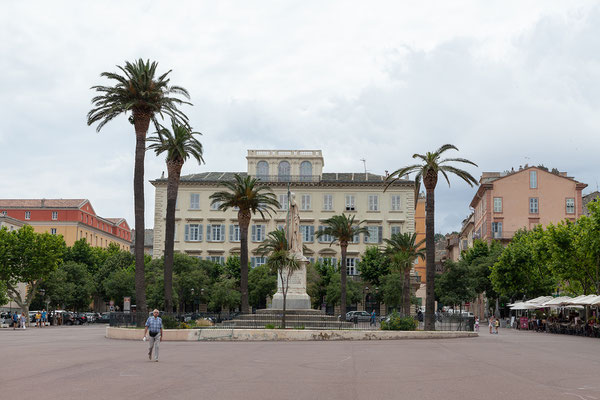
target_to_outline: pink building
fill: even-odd
[[[527,167],[517,171],[505,172],[484,172],[480,179],[480,185],[470,205],[474,210],[474,218],[473,237],[488,241],[495,240],[510,240],[520,228],[531,229],[540,224],[544,226],[567,219],[574,221],[582,214],[582,190],[588,186],[567,176],[566,172],[550,171],[543,167]]]

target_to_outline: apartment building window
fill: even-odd
[[[311,181],[312,177],[312,166],[311,162],[307,161],[303,161],[300,165],[300,180],[303,181]]]
[[[493,202],[494,200],[494,212],[497,213],[501,213],[502,211],[502,198],[498,197],[494,197]]]
[[[25,211],[25,218],[26,220],[30,220],[31,215],[30,211]]]
[[[314,226],[310,225],[301,225],[300,228],[300,232],[302,237],[302,241],[305,243],[310,243],[314,242]]]
[[[464,239],[461,242],[461,250],[467,250],[468,246],[468,240]]]
[[[257,164],[257,177],[260,179],[265,179],[267,178],[269,173],[268,168],[269,170],[268,163],[265,161],[259,161]]]
[[[348,211],[355,211],[355,199],[354,195],[346,195],[345,198],[345,210]]]
[[[196,193],[191,193],[190,196],[190,209],[195,210],[201,209],[200,208],[200,194]]]
[[[174,226],[174,241],[178,241],[178,226],[176,223]],[[129,240],[129,232],[127,235],[127,239]]]
[[[225,225],[221,224],[211,224],[207,225],[207,240],[211,242],[224,242],[225,234]]]
[[[240,232],[239,225],[230,225],[229,228],[229,241],[232,242],[239,242],[240,240]]]
[[[55,228],[51,228],[51,233],[52,235],[56,235],[57,231],[57,229]]]
[[[322,243],[331,243],[333,238],[332,237],[331,235],[321,235],[319,238],[319,242]],[[323,231],[326,227],[324,226],[319,226],[319,231]]]
[[[392,195],[391,198],[391,210],[394,211],[400,211],[401,209],[401,196],[399,195]]]
[[[350,243],[356,244],[360,243],[360,236],[359,234],[355,234],[353,237],[352,243],[351,241]],[[356,228],[355,226],[354,228]]]
[[[529,212],[533,214],[537,214],[539,211],[539,209],[538,198],[530,198],[529,201]]]
[[[301,197],[301,210],[311,210],[311,195],[309,194],[303,194]]]
[[[399,225],[392,225],[390,229],[391,229],[391,236],[395,235],[396,234],[400,234],[401,232],[401,226]]]
[[[281,182],[288,182],[290,179],[291,170],[290,169],[290,163],[287,161],[281,161],[278,166],[278,180]]]
[[[221,204],[221,202],[217,201],[218,202],[211,203],[210,209],[213,210],[219,210],[219,208]]]
[[[251,262],[251,267],[254,268],[258,266],[266,264],[266,257],[252,257],[250,258]]]
[[[256,225],[252,225],[251,232],[251,241],[254,242],[263,242],[265,238],[265,234],[266,226],[263,224],[260,224]]]
[[[279,194],[280,211],[281,210],[288,210],[289,208],[288,197],[287,193],[285,194]]]
[[[333,195],[329,194],[325,194],[324,196],[323,194],[323,210],[325,211],[329,211],[333,210]]]
[[[502,238],[502,222],[492,222],[492,227],[491,225],[493,238],[498,239]]]
[[[208,260],[214,263],[220,264],[224,264],[225,261],[224,256],[210,256],[209,255]]]
[[[203,226],[200,224],[186,224],[185,226],[184,239],[186,241],[202,241]],[[207,226],[207,236],[209,232],[209,229]]]
[[[569,214],[574,214],[575,212],[575,199],[573,198],[567,198],[566,201],[566,213]]]
[[[371,211],[379,211],[379,195],[369,195],[368,198],[368,210]]]
[[[346,261],[347,275],[351,275],[352,276],[357,275],[356,260],[356,258],[347,258]]]
[[[317,259],[319,260],[318,261],[323,264],[327,264],[332,266],[337,267],[337,259],[334,257],[321,257]]]
[[[58,218],[58,213],[57,211],[53,211],[52,214],[52,220],[57,220]]]
[[[533,170],[534,171],[530,171],[530,188],[533,189],[537,188],[537,171]]]
[[[373,244],[376,243],[381,243],[382,241],[382,226],[368,226],[367,229],[369,233],[369,235],[364,234],[364,243],[369,243]]]

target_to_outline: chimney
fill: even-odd
[[[41,206],[42,208],[45,207],[45,200],[43,197],[41,200]]]

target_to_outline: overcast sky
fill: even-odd
[[[596,1],[456,1],[423,2],[299,1],[246,2],[54,1],[3,2],[0,18],[0,98],[1,198],[89,198],[100,217],[125,217],[133,228],[133,171],[135,136],[125,116],[109,123],[100,133],[85,124],[94,85],[108,83],[98,75],[141,57],[159,61],[159,71],[172,70],[172,83],[189,89],[194,106],[184,108],[194,129],[203,133],[206,165],[185,164],[183,174],[207,171],[246,171],[246,149],[323,149],[326,172],[363,172],[362,158],[366,159],[369,172],[382,174],[413,162],[411,154],[429,152],[448,142],[460,148],[456,155],[475,161],[480,167],[467,169],[478,179],[482,171],[500,171],[526,164],[556,167],[590,186],[583,193],[596,190],[599,178],[600,118],[600,4]],[[444,233],[459,229],[475,190],[455,178],[450,189],[440,180],[436,194],[436,231]],[[165,170],[164,157],[146,154],[146,181],[156,178]],[[146,183],[146,225],[153,227],[154,188]]]

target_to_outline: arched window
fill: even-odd
[[[268,168],[269,170],[268,163],[265,161],[259,161],[257,164],[257,177],[260,179],[266,180],[268,176],[269,172]]]
[[[300,165],[300,180],[303,181],[310,181],[312,178],[312,164],[308,161],[303,161]]]
[[[279,181],[286,182],[290,180],[290,163],[287,161],[281,161],[278,166],[278,175]]]

